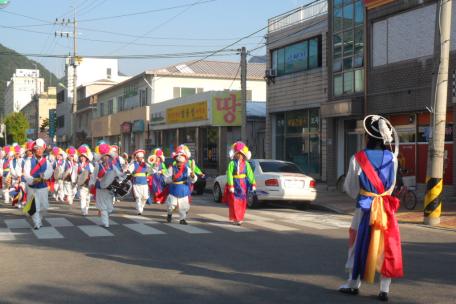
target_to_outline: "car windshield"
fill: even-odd
[[[286,162],[282,162],[264,161],[265,162],[260,162],[260,165],[263,172],[289,173],[304,173],[295,164]]]

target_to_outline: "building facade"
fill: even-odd
[[[148,149],[152,149],[152,137],[149,128],[151,116],[154,105],[167,100],[189,96],[204,92],[215,90],[219,91],[240,88],[239,78],[237,71],[240,63],[230,62],[198,61],[178,64],[161,69],[146,71],[112,87],[98,93],[97,116],[92,122],[92,128],[93,142],[104,140],[110,143],[119,145],[123,151],[130,153],[139,147]],[[247,99],[265,100],[266,85],[264,79],[265,64],[250,64],[248,69],[247,82]]]
[[[24,114],[27,119],[29,123],[29,129],[27,133],[28,138],[34,139],[39,137],[41,138],[48,139],[49,137],[48,133],[49,129],[49,126],[42,128],[44,121],[49,121],[49,110],[55,110],[57,102],[56,95],[56,87],[48,87],[47,92],[42,93],[38,95],[33,96],[30,102],[22,108],[20,112]]]
[[[64,146],[72,143],[76,135],[76,123],[73,124],[74,113],[77,108],[77,103],[73,104],[73,83],[74,69],[72,59],[67,58],[65,68],[64,82],[59,84],[60,88],[59,93],[61,92],[63,98],[59,98],[57,106],[57,119],[58,123],[57,132],[57,143]],[[121,82],[129,77],[119,76],[118,71],[118,59],[78,58],[76,66],[77,77],[76,82],[77,87],[88,84],[101,79],[106,79],[110,81]]]
[[[321,180],[326,180],[326,127],[320,116],[320,105],[328,100],[327,52],[327,43],[328,23],[327,0],[312,3],[270,19],[267,40],[268,68],[266,72],[267,80],[267,103],[266,156],[270,158],[291,161],[295,163],[307,174]]]
[[[38,69],[16,69],[16,71],[8,82],[6,88],[5,92],[4,111],[4,116],[8,115],[9,113],[22,111],[20,110],[31,101],[32,97],[36,94],[41,94],[44,90],[44,79],[40,77],[40,73]]]

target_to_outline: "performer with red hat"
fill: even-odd
[[[24,178],[28,185],[28,200],[34,199],[35,203],[35,212],[32,217],[34,224],[34,229],[38,229],[42,226],[41,211],[48,209],[49,205],[48,200],[48,192],[47,181],[52,175],[53,170],[49,162],[43,154],[46,149],[46,145],[43,139],[38,138],[34,143],[33,149],[34,151],[34,156],[26,161],[24,165]]]
[[[227,182],[224,197],[224,201],[228,203],[229,207],[229,220],[236,225],[241,225],[243,221],[246,210],[248,197],[248,191],[256,191],[256,183],[254,174],[249,162],[248,161],[251,157],[251,153],[246,145],[242,142],[237,142],[232,145],[230,152],[230,158],[232,159],[228,165],[226,176],[227,176]]]
[[[136,208],[138,215],[142,214],[145,204],[149,196],[149,192],[147,178],[147,174],[149,170],[149,165],[144,161],[145,151],[141,149],[134,151],[134,156],[135,160],[129,165],[128,170],[133,176],[132,184],[133,182],[133,191],[136,202]]]
[[[72,205],[77,191],[76,183],[77,175],[77,170],[78,166],[77,161],[77,152],[76,148],[72,147],[67,148],[66,152],[67,156],[67,159],[64,166],[63,177],[63,188],[66,201],[70,205]]]
[[[88,215],[89,208],[90,202],[90,195],[89,186],[88,186],[90,178],[94,171],[94,167],[91,163],[93,156],[90,149],[87,145],[83,145],[78,148],[79,160],[77,172],[77,182],[79,189],[80,202],[82,215],[84,216]]]
[[[168,186],[167,188],[164,177],[167,173],[167,169],[165,163],[165,157],[162,149],[158,148],[153,151],[153,154],[149,156],[148,161],[150,168],[149,184],[150,198],[152,203],[161,204],[165,202],[169,192]]]
[[[5,204],[10,204],[10,189],[12,182],[12,178],[10,170],[11,166],[11,163],[14,157],[14,152],[13,147],[7,146],[5,146],[3,150],[5,155],[0,162],[0,172],[2,176],[2,189],[4,201]]]
[[[24,161],[23,157],[24,149],[18,145],[13,146],[14,154],[14,159],[10,163],[11,184],[10,193],[10,197],[12,197],[12,204],[13,206],[17,205],[18,208],[21,208],[23,203],[25,203],[26,196],[25,193],[25,184],[23,178],[23,171]]]

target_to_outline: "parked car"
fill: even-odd
[[[315,200],[317,193],[315,188],[316,184],[314,179],[304,174],[296,164],[289,162],[276,160],[258,159],[254,159],[250,161],[256,180],[256,193],[249,193],[248,202],[248,208],[254,208],[259,207],[263,202],[270,201],[305,202],[311,202]],[[214,201],[221,202],[226,183],[226,175],[222,175],[217,177],[214,182],[213,191]]]
[[[204,173],[203,171],[203,173],[204,175],[197,175],[198,177],[197,181],[194,185],[194,187],[193,192],[198,195],[202,195],[204,193],[206,186],[206,177]],[[168,169],[171,165],[172,166],[174,160],[170,157],[165,159],[165,164]]]

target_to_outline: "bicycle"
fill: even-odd
[[[417,204],[417,198],[416,194],[414,190],[411,190],[404,185],[403,186],[394,190],[392,195],[396,197],[400,200],[402,206],[403,204],[407,210],[414,210]]]

